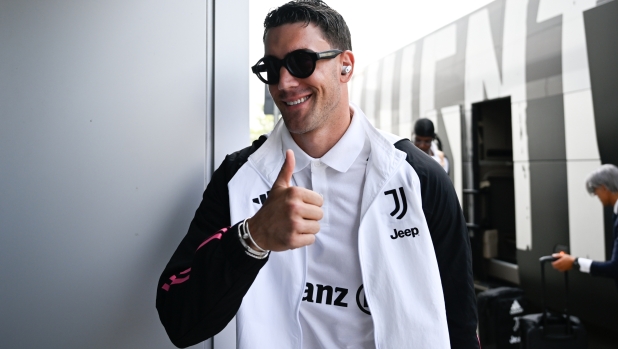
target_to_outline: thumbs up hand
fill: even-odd
[[[252,237],[261,248],[274,251],[281,251],[293,249],[312,244],[315,240],[315,235],[320,229],[318,221],[324,216],[321,208],[323,201],[322,196],[308,189],[289,185],[291,180],[295,165],[294,152],[287,149],[285,161],[272,187],[267,200],[259,211],[247,221]]]

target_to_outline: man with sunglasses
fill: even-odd
[[[471,261],[467,229],[452,184],[440,166],[408,141],[380,131],[371,126],[361,109],[349,103],[347,84],[352,77],[354,64],[349,29],[340,15],[319,0],[296,0],[271,11],[266,18],[264,39],[265,55],[251,69],[267,85],[283,119],[268,136],[263,136],[249,147],[228,156],[214,174],[188,232],[162,274],[157,289],[157,307],[161,321],[174,344],[183,347],[196,344],[221,331],[236,315],[238,348],[479,348],[476,336],[476,301],[472,282]]]

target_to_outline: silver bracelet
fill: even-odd
[[[246,234],[244,231],[244,225],[245,221],[243,223],[239,224],[238,228],[239,232],[239,239],[242,245],[245,250],[245,253],[251,257],[257,259],[264,259],[269,256],[270,251],[262,251],[264,252],[257,251],[252,248],[246,243],[245,238],[243,238]]]
[[[269,254],[270,253],[262,253],[254,250],[249,246],[247,244],[242,237],[242,235],[240,231],[240,225],[239,227],[239,239],[245,250],[245,253],[251,257],[257,259],[262,259],[266,258]]]
[[[255,242],[250,233],[248,223],[246,218],[243,222],[243,229],[244,233],[243,235],[243,239],[247,239],[248,238],[257,249],[257,250],[261,252],[265,252],[269,251],[262,248]]]

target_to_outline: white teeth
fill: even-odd
[[[290,102],[285,102],[286,104],[290,106],[295,105],[301,103],[305,101],[309,98],[309,96],[305,96],[307,97],[304,97],[300,99]]]

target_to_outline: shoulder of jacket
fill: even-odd
[[[425,182],[429,179],[437,179],[438,182],[447,181],[450,183],[450,179],[439,163],[419,149],[408,139],[402,139],[394,143],[395,148],[405,153],[406,155],[406,161],[413,168],[420,178],[421,182]]]
[[[266,135],[262,135],[257,139],[249,146],[226,156],[223,165],[226,169],[228,180],[232,178],[241,167],[247,162],[248,158],[260,148],[269,137]]]

